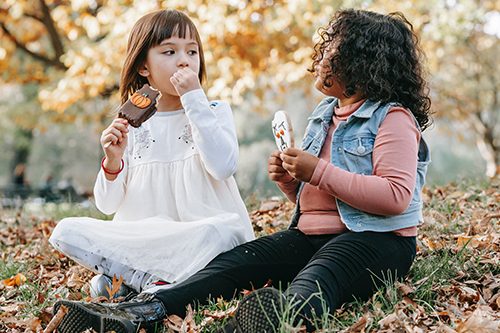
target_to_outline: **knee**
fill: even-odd
[[[85,250],[89,242],[78,232],[78,228],[75,224],[75,222],[70,219],[63,219],[57,224],[52,233],[49,239],[50,244],[56,249],[61,252],[70,257]]]
[[[59,221],[53,230],[49,239],[49,242],[55,247],[57,243],[66,241],[66,235],[68,235],[69,220],[67,219],[61,219],[63,220]]]

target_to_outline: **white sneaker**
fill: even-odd
[[[107,286],[111,291],[112,287],[112,278],[102,274],[98,274],[93,277],[90,281],[90,296],[93,298],[103,296],[109,299],[111,298],[106,288]],[[113,295],[113,298],[125,297],[132,293],[136,294],[136,292],[122,283],[118,292]]]

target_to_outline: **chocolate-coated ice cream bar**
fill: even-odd
[[[142,88],[136,91],[119,109],[118,116],[127,120],[130,125],[134,127],[139,127],[145,121],[151,117],[156,111],[157,103],[161,96],[161,92],[145,83]]]

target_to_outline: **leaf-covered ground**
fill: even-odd
[[[452,185],[431,188],[424,191],[425,203],[425,224],[419,229],[417,258],[409,275],[404,282],[381,289],[367,302],[354,302],[346,305],[331,316],[318,319],[318,332],[484,332],[500,332],[500,234],[498,229],[500,214],[500,180],[496,178],[486,185]],[[90,301],[88,281],[94,275],[52,249],[47,240],[60,215],[81,215],[72,209],[63,212],[57,211],[31,213],[27,210],[20,212],[6,211],[0,212],[0,332],[50,332],[55,327],[46,327],[53,320],[52,305],[59,298]],[[229,316],[233,315],[238,300],[227,301],[219,299],[206,306],[187,309],[186,318],[171,316],[164,321],[164,332],[215,332]],[[251,215],[257,235],[269,234],[286,227],[293,208],[293,204],[270,200],[260,203]],[[304,332],[301,328],[293,328],[285,324],[282,332]]]

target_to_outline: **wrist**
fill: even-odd
[[[318,159],[317,163],[310,178],[309,183],[310,184],[314,186],[319,186],[319,184],[324,173],[329,163],[325,160],[321,159]]]
[[[118,165],[119,166],[121,162],[122,158],[121,157],[105,155],[103,158],[104,162],[104,165],[108,167],[108,166],[110,167]]]
[[[199,87],[191,87],[187,88],[182,92],[181,97],[185,96],[187,94],[201,89],[201,86],[197,86]]]
[[[123,159],[113,160],[108,159],[108,157],[104,156],[101,162],[101,167],[103,171],[107,174],[112,175],[117,175],[122,171],[124,167],[124,163]]]
[[[288,173],[280,177],[277,181],[279,183],[286,185],[295,181],[296,179],[289,174]]]

